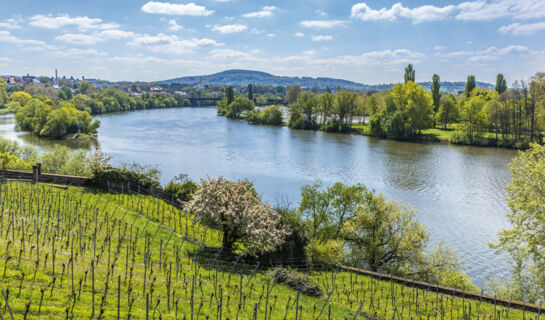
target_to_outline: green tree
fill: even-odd
[[[300,93],[301,93],[301,89],[300,86],[290,86],[285,96],[285,103],[288,104],[292,104],[296,102]]]
[[[328,122],[329,118],[332,114],[333,113],[334,97],[332,94],[326,91],[325,93],[321,94],[318,98],[318,106],[321,119],[321,122],[322,126]]]
[[[253,86],[252,84],[248,84],[247,88],[248,92],[248,99],[252,100],[253,102]]]
[[[165,188],[165,192],[166,192],[174,197],[179,201],[186,202],[191,200],[197,188],[197,184],[190,179],[189,179],[188,175],[184,174],[180,174],[175,177],[169,182]]]
[[[232,86],[228,86],[226,89],[226,104],[229,105],[235,100],[234,95],[233,87]]]
[[[403,273],[411,269],[410,264],[423,258],[424,252],[428,239],[427,229],[414,219],[415,215],[414,211],[404,207],[393,201],[388,201],[381,195],[369,193],[364,205],[358,207],[357,213],[351,222],[347,237],[349,241],[350,258],[355,265],[364,266],[372,271],[385,271],[396,274]]]
[[[513,265],[513,278],[511,282],[513,298],[522,301],[534,302],[545,297],[545,252],[543,248],[545,244],[545,223],[544,214],[545,192],[545,147],[537,144],[532,144],[530,149],[524,152],[520,152],[517,158],[515,158],[509,167],[512,175],[512,182],[507,186],[508,196],[508,204],[510,211],[507,215],[512,227],[499,232],[499,242],[491,246],[499,252],[507,254]]]
[[[7,90],[7,85],[4,79],[5,78],[0,77],[0,107],[3,107],[9,102]]]
[[[391,103],[391,107],[387,106],[387,110],[392,109],[401,112],[401,119],[403,122],[406,134],[405,138],[413,138],[420,133],[420,131],[432,126],[433,122],[433,103],[432,99],[422,86],[419,85],[412,81],[405,84],[396,84],[392,89],[389,95],[391,100],[387,101],[387,105]]]
[[[239,119],[241,116],[242,112],[247,111],[252,111],[254,108],[254,102],[244,97],[237,97],[232,103],[227,106],[227,111],[226,116],[229,118],[235,119]]]
[[[482,137],[488,128],[488,115],[485,110],[484,107],[487,101],[484,96],[474,96],[464,102],[461,112],[462,128],[464,133],[470,144],[475,140]]]
[[[70,100],[72,97],[73,96],[72,89],[66,86],[62,86],[60,90],[58,92],[59,99],[64,100]]]
[[[341,132],[349,130],[352,120],[353,116],[356,111],[356,103],[358,95],[356,93],[343,90],[335,94],[334,108],[337,118],[337,131]]]
[[[24,106],[31,98],[31,95],[26,92],[22,91],[17,91],[12,93],[11,92],[10,99],[12,102],[16,102],[20,104],[20,106]]]
[[[465,89],[464,93],[466,98],[470,97],[470,96],[472,92],[476,87],[475,75],[469,75],[466,82],[465,87]]]
[[[406,83],[408,83],[410,81],[415,82],[415,71],[413,68],[412,64],[410,64],[405,68],[404,81]]]
[[[505,79],[502,73],[499,73],[497,76],[496,81],[495,90],[500,94],[504,93],[507,89],[507,84]]]
[[[90,95],[90,94],[94,93],[95,90],[93,85],[85,81],[82,81],[79,86],[78,88],[78,92],[82,94]]]
[[[431,90],[434,108],[434,113],[438,113],[441,103],[441,97],[440,88],[441,88],[439,75],[435,74],[434,74],[432,78]]]
[[[441,105],[438,112],[436,116],[436,121],[444,125],[444,129],[446,130],[449,123],[452,123],[458,120],[459,114],[459,110],[456,101],[455,97],[451,94],[442,99]]]

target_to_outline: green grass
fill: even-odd
[[[299,294],[289,287],[274,283],[266,270],[256,270],[255,265],[219,259],[216,250],[221,244],[221,233],[194,223],[192,217],[162,201],[149,196],[98,192],[92,193],[79,188],[58,188],[47,185],[11,182],[1,185],[0,206],[0,288],[6,292],[9,305],[16,319],[84,319],[117,319],[118,305],[121,319],[146,319],[146,309],[150,319],[192,319],[218,319],[220,311],[223,319],[253,319],[255,311],[261,320],[267,315],[267,319],[295,319],[297,305],[298,319],[315,319],[325,302],[326,296],[318,299]],[[397,310],[396,319],[415,319],[419,316],[440,319],[441,312],[450,319],[450,309],[455,316],[469,307],[469,301],[435,294],[347,273],[311,272],[307,274],[327,292],[335,289],[320,319],[327,319],[330,311],[332,319],[353,319],[362,300],[362,312],[388,318]],[[472,301],[472,319],[493,319],[493,306],[484,303],[479,306]],[[512,310],[507,316],[504,308],[499,308],[503,319],[521,319],[521,312]],[[3,320],[10,317],[4,299],[0,312]],[[527,319],[534,315],[526,314]],[[419,296],[418,304],[415,291]]]

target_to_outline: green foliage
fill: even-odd
[[[290,268],[279,268],[272,270],[272,276],[277,283],[284,284],[299,292],[308,296],[315,297],[322,297],[323,293],[318,284],[314,283],[313,280],[302,273],[296,271]]]
[[[253,86],[252,84],[248,84],[247,88],[248,92],[248,99],[253,101]]]
[[[318,239],[312,239],[305,247],[305,254],[308,264],[313,267],[318,268],[330,268],[337,267],[343,264],[345,260],[344,251],[345,253],[345,244],[343,240],[332,240],[322,241]]]
[[[411,81],[404,84],[399,84],[395,85],[385,99],[386,108],[384,114],[373,119],[373,124],[371,127],[371,134],[375,136],[384,136],[384,130],[388,137],[395,139],[414,139],[423,130],[432,126],[433,122],[433,112],[432,99],[423,87]]]
[[[136,163],[122,164],[121,168],[115,168],[108,162],[102,165],[92,168],[92,176],[90,180],[90,185],[101,188],[107,188],[109,184],[124,185],[135,187],[136,186],[144,189],[155,188],[159,188],[160,184],[159,180],[160,172],[155,166],[147,166]]]
[[[502,73],[499,73],[497,76],[496,80],[495,91],[500,94],[504,93],[508,88],[507,89],[507,84],[505,79]]]
[[[4,107],[9,101],[7,90],[7,85],[4,79],[5,78],[0,77],[0,107]]]
[[[17,91],[10,94],[10,101],[19,103],[20,106],[24,106],[32,97],[27,92],[21,91]]]
[[[226,105],[229,106],[233,101],[234,103],[234,93],[233,88],[232,86],[228,86],[226,90]]]
[[[276,106],[272,106],[267,108],[262,109],[257,109],[249,112],[246,118],[249,123],[259,124],[272,125],[279,126],[283,124],[283,116],[281,110]]]
[[[487,130],[489,125],[488,116],[484,107],[487,102],[487,97],[480,95],[476,95],[464,101],[461,109],[461,113],[460,117],[462,122],[462,132],[469,141],[470,145],[475,140],[482,139],[484,134]]]
[[[455,252],[440,244],[432,252],[427,252],[429,237],[426,228],[417,221],[413,210],[394,201],[388,201],[381,195],[367,189],[362,185],[347,186],[341,183],[336,183],[332,187],[323,189],[319,183],[302,187],[301,201],[298,211],[305,225],[305,232],[308,243],[305,248],[306,257],[309,264],[328,267],[337,266],[345,261],[353,266],[362,267],[373,271],[384,272],[404,276],[411,275],[412,278],[443,284],[451,284],[458,281],[470,290],[475,288],[465,273],[464,269]]]
[[[82,94],[89,95],[93,93],[94,93],[95,90],[93,85],[85,81],[82,81],[79,86],[78,88],[78,92]]]
[[[530,149],[524,152],[519,152],[518,157],[514,159],[509,168],[513,177],[511,184],[507,185],[508,197],[508,204],[510,211],[507,216],[512,226],[510,229],[502,230],[499,234],[499,242],[491,246],[507,254],[513,264],[513,278],[511,282],[514,286],[514,298],[526,301],[535,301],[545,298],[545,253],[542,248],[545,243],[545,222],[544,218],[545,188],[545,147],[537,144],[532,144]]]
[[[17,125],[20,129],[34,132],[40,136],[55,138],[62,138],[68,134],[78,133],[78,128],[82,133],[89,134],[95,134],[100,124],[98,120],[94,120],[88,112],[78,110],[71,104],[67,102],[62,102],[56,105],[50,100],[41,101],[34,98],[17,111],[15,117]]]
[[[165,192],[171,195],[182,202],[186,202],[191,200],[193,195],[197,189],[197,184],[193,181],[185,174],[180,174],[172,179],[165,188]]]
[[[58,92],[59,99],[68,101],[69,100],[73,97],[73,94],[72,89],[66,86],[62,86],[60,90]],[[80,88],[81,90],[81,85]]]
[[[434,109],[434,111],[436,114],[439,110],[441,102],[441,98],[440,87],[441,87],[440,83],[440,79],[439,75],[435,74],[434,74],[432,78],[432,82],[431,89],[432,96]]]
[[[290,86],[285,96],[285,100],[286,104],[291,104],[295,103],[298,99],[299,95],[301,92],[301,87],[299,86]]]
[[[452,123],[457,121],[459,117],[459,110],[455,98],[451,93],[442,99],[440,107],[436,116],[436,121],[439,123],[444,125],[444,129],[446,129],[448,124]]]
[[[473,90],[476,88],[476,84],[475,77],[474,75],[469,75],[466,82],[464,93],[466,98],[470,97],[470,94],[471,96]]]
[[[316,96],[312,92],[306,91],[298,95],[297,102],[294,104],[290,105],[290,119],[288,125],[292,128],[298,129],[313,130],[317,128],[316,116],[317,106],[318,102]]]
[[[238,97],[231,103],[227,105],[226,110],[226,114],[225,112],[226,117],[233,119],[239,119],[241,116],[243,112],[248,112],[253,110],[255,106],[254,105],[253,101],[250,100],[244,97]]]
[[[412,64],[409,64],[405,69],[404,79],[405,83],[406,83],[410,82],[408,81],[415,82],[415,71],[413,68]]]
[[[386,131],[384,122],[384,118],[382,114],[376,113],[372,115],[371,116],[369,121],[370,125],[370,135],[375,137],[384,138],[388,135]]]

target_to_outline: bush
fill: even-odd
[[[101,166],[94,169],[92,177],[89,182],[90,185],[101,188],[106,188],[110,184],[138,187],[145,189],[152,188],[160,188],[159,175],[160,173],[158,169],[152,166],[144,166],[134,163],[132,164],[123,164],[121,168],[116,168],[110,165]]]
[[[381,115],[379,114],[373,114],[370,118],[370,135],[375,137],[384,138],[386,137],[386,132],[383,126],[383,120]]]
[[[314,297],[321,297],[323,293],[319,286],[311,280],[307,276],[292,269],[277,268],[273,270],[273,277],[275,281],[279,283],[284,284],[294,289],[299,291],[303,294]]]
[[[165,190],[168,194],[173,196],[177,199],[183,202],[186,202],[191,200],[194,193],[197,189],[197,185],[194,181],[190,180],[186,174],[180,174],[171,180],[167,186],[166,186]]]
[[[272,106],[261,110],[256,110],[249,112],[246,118],[248,122],[257,124],[274,125],[282,125],[283,121],[282,113],[277,106]]]
[[[340,240],[329,240],[324,242],[316,239],[312,239],[305,249],[306,255],[308,263],[314,267],[329,268],[337,266],[341,264],[343,260],[344,246],[344,241]]]

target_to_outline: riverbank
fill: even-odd
[[[513,142],[515,141],[508,138],[498,140],[496,134],[492,132],[485,132],[481,138],[476,138],[471,141],[465,138],[459,127],[459,124],[449,125],[446,129],[440,128],[431,128],[423,130],[416,138],[412,139],[399,140],[388,138],[382,138],[374,136],[370,133],[370,125],[363,123],[357,123],[351,125],[349,130],[340,132],[337,131],[329,133],[354,134],[367,136],[380,139],[391,140],[405,142],[414,142],[437,143],[460,145],[479,147],[495,148],[519,150],[524,150],[529,148],[530,141]],[[284,119],[281,126],[289,127],[289,114],[286,107],[281,107]],[[311,131],[327,131],[319,128]],[[242,120],[247,120],[243,116]],[[260,124],[251,122],[251,124]],[[296,129],[300,131],[305,129]],[[544,144],[542,139],[541,144]]]

